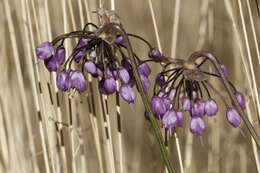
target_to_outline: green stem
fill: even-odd
[[[106,25],[105,25],[102,30],[99,31],[101,32],[106,31],[112,28],[117,30],[123,38],[125,40],[126,48],[127,46],[127,51],[129,55],[132,65],[133,70],[137,85],[139,89],[140,94],[144,105],[149,117],[157,140],[159,144],[160,150],[165,164],[167,168],[169,173],[175,173],[175,171],[170,162],[168,157],[166,149],[164,145],[163,138],[159,127],[152,112],[148,99],[146,95],[143,87],[141,81],[137,68],[137,65],[134,58],[133,50],[126,32],[125,31],[121,25],[114,23],[110,23]]]
[[[215,67],[218,72],[219,72],[220,76],[223,81],[225,87],[235,107],[238,111],[241,116],[243,121],[245,124],[251,135],[255,141],[259,150],[260,150],[260,139],[253,126],[248,119],[245,113],[240,106],[236,98],[228,81],[224,75],[223,71],[221,69],[220,64],[215,56],[210,53],[211,52],[203,51],[197,51],[190,55],[189,59],[187,60],[191,63],[194,63],[198,57],[205,57],[210,60]]]

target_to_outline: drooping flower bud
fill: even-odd
[[[119,90],[121,96],[126,102],[130,103],[134,103],[134,101],[136,97],[136,93],[134,89],[129,85],[127,84],[125,84],[121,86]]]
[[[200,117],[192,117],[190,123],[190,130],[193,134],[197,136],[202,134],[203,130],[204,132],[205,130],[206,129],[204,120]]]
[[[190,111],[191,109],[191,103],[190,99],[189,99],[185,97],[183,98],[182,99],[182,110],[185,111]]]
[[[205,115],[205,103],[204,102],[199,100],[200,101],[197,101],[194,105],[194,111],[195,115],[202,117]]]
[[[153,97],[151,101],[151,107],[152,111],[155,115],[157,118],[158,118],[163,115],[165,114],[166,110],[167,110],[165,105],[163,99],[159,97]]]
[[[229,123],[236,128],[237,127],[240,125],[241,121],[241,117],[235,108],[229,108],[226,113],[226,116]]]
[[[159,73],[156,77],[156,84],[161,87],[163,87],[164,86],[166,82],[164,76],[160,74]]]
[[[171,101],[167,98],[164,97],[163,100],[166,107],[166,110],[169,110],[170,109]]]
[[[209,116],[213,116],[217,114],[218,110],[218,106],[214,99],[211,99],[205,102],[205,113]]]
[[[243,94],[239,92],[238,91],[235,95],[237,100],[239,104],[242,109],[245,109],[245,99]]]
[[[87,61],[84,65],[85,70],[89,73],[93,75],[95,75],[97,72],[97,68],[95,64],[91,61]]]
[[[151,74],[151,70],[147,63],[142,63],[142,64],[138,66],[138,70],[139,74],[142,74],[146,76],[147,77]]]
[[[79,92],[85,92],[83,91],[87,90],[87,81],[84,76],[82,72],[78,71],[70,71],[69,75],[70,77],[71,88],[74,89],[74,88]]]
[[[48,70],[50,72],[57,71],[59,67],[59,64],[56,59],[52,56],[48,59],[45,59],[44,62],[45,66]]]
[[[45,42],[37,46],[35,50],[36,50],[36,54],[38,58],[38,59],[43,60],[48,59],[52,56],[53,48],[53,47],[50,42]]]
[[[146,76],[141,74],[140,76],[142,84],[143,87],[145,92],[148,92],[148,88],[149,89],[151,85],[150,81]]]
[[[85,46],[89,43],[90,39],[80,39],[79,43],[78,44],[74,50],[73,51],[75,55],[74,54],[74,59],[76,63],[79,63],[83,56],[85,56],[86,52],[86,49],[82,49],[78,51],[77,52],[76,54],[76,49],[80,48],[81,47]]]
[[[158,62],[162,61],[163,57],[161,53],[158,48],[155,48],[153,49],[148,52],[148,56],[152,59]]]
[[[169,98],[172,102],[174,98],[176,93],[176,89],[175,88],[171,90],[168,97],[169,97]]]
[[[177,126],[179,127],[183,126],[184,120],[184,112],[180,111],[176,111],[178,121],[177,122]]]
[[[64,63],[65,59],[66,50],[65,49],[63,46],[59,46],[56,50],[54,57],[54,58],[58,63],[60,65]]]
[[[130,76],[128,72],[125,68],[121,68],[118,72],[118,75],[121,81],[125,84],[129,83],[130,79]]]
[[[116,87],[117,87],[115,79],[113,77],[109,77],[105,79],[104,84],[104,89],[106,90],[107,94],[111,94],[115,92],[116,91]]]
[[[164,115],[162,119],[162,124],[169,130],[170,130],[175,127],[176,127],[178,122],[177,113],[176,114],[175,110],[172,109],[172,110],[167,111]]]
[[[60,90],[65,92],[66,91],[70,88],[71,84],[70,86],[69,72],[61,71],[63,72],[60,72],[57,74],[56,81],[57,88],[61,89]]]

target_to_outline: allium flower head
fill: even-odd
[[[162,119],[162,124],[169,130],[170,130],[175,127],[176,127],[178,123],[178,119],[176,111],[172,109],[172,110],[167,111],[164,115]]]
[[[148,52],[148,56],[155,61],[159,62],[163,60],[163,56],[159,50],[158,48],[154,48]]]
[[[134,103],[134,102],[136,98],[136,93],[134,89],[129,85],[127,84],[123,84],[125,85],[120,86],[120,90],[119,91],[121,96],[126,102],[130,103]]]
[[[201,135],[203,131],[205,131],[206,128],[204,120],[200,117],[192,117],[190,121],[190,130],[193,134],[197,136],[199,135],[199,136]]]
[[[243,94],[239,92],[238,91],[235,95],[237,100],[239,104],[242,109],[245,109],[245,99]]]
[[[177,126],[179,127],[183,126],[184,122],[185,115],[184,117],[184,112],[180,111],[176,111],[178,121],[177,122]]]
[[[165,78],[163,75],[159,74],[156,76],[156,84],[161,87],[163,87],[165,84],[166,83]]]
[[[152,111],[158,119],[159,117],[163,116],[167,109],[166,108],[165,103],[164,105],[164,100],[162,98],[158,97],[153,97],[151,101],[151,107]]]
[[[53,48],[52,44],[49,42],[44,42],[42,43],[36,47],[36,54],[38,58],[38,59],[43,60],[48,59],[52,56]]]
[[[200,101],[197,101],[194,105],[194,111],[195,115],[202,117],[205,115],[205,103],[204,102],[199,100]]]
[[[116,90],[116,85],[117,87],[115,79],[113,77],[109,77],[105,79],[104,84],[104,89],[106,90],[107,94],[113,94]]]
[[[95,64],[91,61],[87,61],[84,65],[86,71],[91,74],[94,75],[98,74],[97,73],[97,68]]]
[[[83,91],[87,90],[87,81],[84,76],[82,72],[78,71],[70,71],[69,74],[69,78],[72,90],[73,89],[75,88],[78,92],[85,92]]]
[[[126,84],[129,83],[130,79],[130,76],[128,72],[125,68],[121,68],[118,72],[119,77],[122,82]]]
[[[214,99],[211,99],[205,102],[205,113],[209,116],[213,116],[217,114],[218,110],[218,106]]]
[[[235,108],[229,108],[226,113],[226,116],[228,121],[232,126],[237,127],[239,126],[241,122],[241,118],[239,114]]]
[[[147,77],[151,74],[151,70],[147,63],[142,63],[142,64],[138,66],[138,70],[139,74],[141,74],[147,76]]]
[[[190,111],[191,109],[191,103],[190,99],[186,98],[183,98],[182,101],[182,110],[185,111]]]
[[[62,91],[64,92],[68,90],[71,86],[69,74],[69,72],[61,71],[63,72],[59,72],[57,75],[56,82],[57,87]]]

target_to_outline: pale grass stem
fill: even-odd
[[[119,159],[118,157],[119,163],[119,169],[120,173],[123,173],[124,172],[123,163],[123,156],[122,139],[122,133],[121,116],[120,104],[119,91],[119,83],[120,82],[116,81],[117,86],[116,93],[116,111],[117,123],[117,127],[118,143],[118,152],[117,152],[119,155]],[[114,11],[115,11],[115,0],[111,0],[111,10]]]
[[[94,137],[94,141],[96,148],[98,159],[99,166],[100,170],[101,173],[104,173],[104,167],[103,163],[101,150],[100,137],[98,127],[97,118],[97,114],[95,110],[94,93],[92,77],[89,73],[87,78],[89,85],[90,92],[88,96],[87,94],[87,99],[90,106],[89,107],[89,111],[92,109],[93,109],[89,116],[92,128],[93,135]],[[88,22],[92,22],[93,21],[91,16],[90,13],[89,2],[84,0],[87,14],[87,20]],[[84,23],[82,26],[83,29],[84,25]],[[90,30],[91,32],[91,28],[89,28]],[[81,14],[82,16],[84,15],[82,14]],[[90,94],[90,99],[89,97]],[[99,105],[100,107],[100,104]],[[91,107],[92,105],[92,108]]]
[[[256,166],[257,170],[258,173],[260,173],[260,163],[258,151],[257,146],[252,136],[251,138],[252,146],[255,159]],[[253,122],[252,111],[250,107],[250,104],[248,104],[252,102],[250,101],[248,101],[246,106],[246,110],[248,117],[249,120],[252,124]]]
[[[253,20],[251,7],[249,1],[250,0],[246,0],[247,4],[248,11],[250,20],[251,27],[253,35],[253,37],[255,45],[257,56],[259,65],[260,67],[260,54],[259,49],[258,42],[256,34],[254,20]]]
[[[254,94],[252,93],[255,97],[255,99],[256,103],[255,103],[257,106],[257,110],[258,118],[260,118],[260,109],[259,92],[258,94],[256,79],[254,71],[255,71],[254,68],[252,60],[251,52],[246,28],[245,23],[243,11],[241,3],[241,0],[238,0],[238,3],[240,14],[241,19],[242,23],[244,36],[246,44],[246,48],[248,56],[249,66],[250,64],[250,69],[253,85]]]
[[[61,155],[63,163],[63,172],[67,173],[67,162],[66,153],[66,149],[64,145],[64,135],[62,130],[62,126],[58,125],[57,126],[56,130],[58,130],[56,134],[58,135],[58,139]],[[52,73],[51,75],[52,79],[52,83],[54,84],[54,91],[56,96],[56,113],[54,110],[53,100],[51,103],[51,105],[53,112],[53,114],[56,115],[58,122],[62,122],[61,113],[61,109],[58,98],[59,98],[58,89],[56,85],[55,84],[56,83],[55,78],[56,78],[55,73]],[[45,24],[47,31],[47,36],[48,40],[51,40],[52,38],[51,26],[49,10],[48,0],[44,0],[45,18],[46,16]],[[51,91],[49,86],[50,86],[49,82],[48,81],[47,84],[48,87],[50,93]],[[52,100],[51,92],[50,94],[49,92],[50,100]]]
[[[156,40],[158,48],[162,53],[162,48],[159,35],[158,28],[155,16],[153,7],[152,0],[148,0],[149,6],[150,11],[152,19],[155,32]]]
[[[17,41],[15,35],[13,17],[12,19],[10,5],[8,0],[4,0],[3,2],[7,19],[8,27],[11,40],[11,44],[13,49],[13,54],[16,70],[16,72],[18,79],[19,93],[21,97],[24,111],[24,118],[26,126],[26,131],[27,129],[29,147],[30,151],[30,155],[32,155],[36,152],[34,142],[33,136],[32,127],[30,120],[30,116],[28,108],[30,108],[27,106],[29,106],[26,98],[25,88],[24,86],[22,73],[18,49],[17,45]],[[36,160],[33,160],[33,169],[35,172],[39,172],[38,167]]]
[[[181,0],[175,0],[175,4],[174,17],[173,27],[172,36],[171,51],[171,56],[172,58],[176,58],[176,50],[177,46],[178,34],[179,22],[180,14]]]
[[[38,116],[38,120],[40,131],[43,153],[46,169],[48,169],[48,164],[45,162],[48,162],[47,157],[47,153],[46,144],[44,136],[44,132],[42,119],[42,115],[44,115],[45,121],[45,125],[46,135],[48,140],[47,141],[48,148],[52,148],[48,141],[49,140],[50,140],[49,134],[53,133],[52,132],[48,127],[48,120],[46,120],[46,115],[43,110],[42,112],[40,109],[40,105],[39,103],[40,101],[43,106],[43,99],[39,99],[37,92],[36,86],[37,78],[38,80],[39,87],[41,87],[40,85],[38,68],[33,65],[33,59],[31,51],[35,49],[33,48],[34,42],[34,34],[33,36],[31,17],[29,11],[29,7],[28,0],[23,0],[22,5],[22,7],[23,17],[26,24],[28,22],[29,25],[24,25],[25,35],[26,35],[27,49],[27,55],[28,53],[30,67],[29,68],[29,72],[31,76],[31,80],[32,84],[34,99]],[[52,171],[54,172],[55,171],[53,157],[52,150],[49,149],[51,162]],[[39,88],[40,92],[41,98],[42,96],[42,90],[43,89]],[[33,56],[36,57],[35,53],[34,51]],[[35,75],[34,71],[35,72],[37,73]],[[49,170],[45,171],[48,172],[48,171]],[[29,35],[30,32],[30,36]],[[29,40],[30,37],[30,41]]]

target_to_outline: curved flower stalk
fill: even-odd
[[[154,88],[153,97],[151,101],[152,110],[155,115],[168,130],[179,127],[183,122],[184,112],[189,112],[190,116],[190,132],[197,136],[201,136],[206,129],[206,125],[203,119],[206,115],[210,117],[216,116],[218,109],[218,105],[215,100],[211,96],[209,88],[215,92],[223,101],[227,109],[226,116],[229,123],[235,128],[240,126],[241,122],[241,117],[250,133],[256,142],[259,149],[260,147],[260,140],[255,130],[247,118],[243,110],[245,107],[245,99],[242,93],[238,92],[232,83],[228,80],[228,72],[225,66],[219,63],[216,57],[210,53],[205,51],[196,51],[187,60],[164,58],[161,62],[163,69],[157,76]],[[223,83],[232,103],[230,104],[223,98],[222,94],[215,89],[208,79],[211,76],[218,78],[221,83]],[[206,61],[210,61],[214,66],[216,70],[216,73],[210,73],[202,70],[201,67]],[[205,57],[201,63],[197,63],[196,60],[201,57]],[[177,116],[177,112],[181,113],[180,117]]]
[[[151,84],[149,78],[151,70],[146,62],[141,60],[134,52],[128,37],[134,37],[143,41],[149,46],[150,50],[149,56],[153,61],[160,62],[163,58],[158,50],[153,48],[148,42],[141,37],[133,34],[127,34],[120,23],[116,14],[104,9],[98,9],[96,12],[100,17],[102,25],[98,26],[92,23],[87,23],[83,30],[75,31],[58,36],[53,41],[40,44],[36,49],[36,53],[39,60],[43,60],[47,69],[51,72],[57,72],[56,84],[59,89],[64,92],[68,92],[72,90],[82,93],[86,91],[88,86],[85,73],[88,73],[98,80],[99,92],[106,95],[114,94],[117,87],[116,81],[120,81],[121,85],[119,90],[120,94],[124,101],[133,104],[136,98],[136,93],[133,88],[135,85],[139,92],[149,117],[152,123],[157,140],[159,144],[164,161],[168,169],[169,173],[175,172],[170,163],[163,143],[163,139],[158,125],[154,117],[147,98],[147,92]],[[79,39],[72,52],[69,57],[65,57],[65,49],[63,46],[64,41],[75,38]],[[86,30],[88,25],[94,26],[95,30],[91,31]],[[76,63],[76,69],[72,69],[72,63]],[[124,54],[126,50],[128,54]]]

